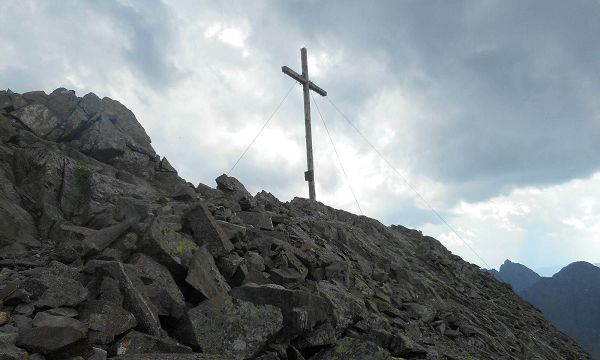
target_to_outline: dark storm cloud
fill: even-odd
[[[0,37],[7,48],[2,49],[6,54],[0,54],[0,61],[4,60],[11,65],[3,68],[0,62],[0,80],[3,84],[12,86],[19,91],[27,91],[43,89],[49,91],[61,86],[74,87],[73,81],[65,77],[74,74],[103,81],[107,87],[115,81],[114,74],[129,69],[140,80],[153,89],[163,90],[181,78],[181,74],[173,65],[172,53],[178,46],[178,28],[170,9],[160,1],[124,2],[113,0],[96,1],[33,2],[23,1],[7,1],[0,5],[4,25]],[[14,57],[3,59],[11,49],[15,50]],[[82,84],[84,88],[91,84]]]
[[[98,15],[102,16],[127,37],[127,44],[118,44],[123,46],[123,51],[134,72],[143,77],[153,86],[162,90],[181,77],[172,62],[170,56],[178,43],[176,20],[172,17],[171,10],[160,0],[126,3],[114,0],[89,1],[90,7],[96,10]]]
[[[277,2],[274,9],[283,20],[264,27],[269,29],[286,24],[280,39],[302,37],[310,46],[333,52],[342,47],[345,51],[344,64],[332,74],[325,74],[322,82],[352,115],[359,113],[366,99],[389,86],[402,86],[410,92],[427,94],[427,105],[438,110],[440,118],[417,122],[410,119],[397,119],[399,127],[411,127],[420,137],[413,147],[411,156],[422,174],[449,185],[458,197],[470,200],[485,198],[517,186],[559,183],[574,178],[588,176],[600,168],[600,99],[600,47],[596,40],[600,30],[600,3],[587,1],[501,2],[389,1],[366,5],[358,2]],[[384,75],[368,78],[369,68],[352,66],[365,58],[380,53],[386,54]],[[383,151],[395,156],[395,143]],[[410,74],[416,71],[421,74],[418,81],[411,80]],[[377,126],[377,121],[362,122],[363,127]],[[259,27],[255,38],[263,36]]]

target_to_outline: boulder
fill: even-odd
[[[297,334],[312,330],[318,324],[326,322],[331,322],[335,327],[335,318],[333,314],[333,308],[330,302],[326,299],[302,290],[290,290],[278,285],[269,284],[263,285],[248,283],[239,287],[232,289],[231,294],[235,298],[251,302],[257,305],[272,305],[281,309],[285,320],[285,329],[292,334]]]
[[[255,356],[267,343],[272,337],[282,329],[283,323],[283,318],[279,309],[269,305],[255,305],[249,302],[233,299],[227,297],[210,299],[203,302],[198,306],[188,311],[188,319],[189,323],[183,332],[191,330],[191,340],[192,344],[201,348],[204,354],[226,355],[231,359],[245,359]]]
[[[140,243],[140,248],[143,248],[145,253],[150,255],[160,263],[168,268],[177,277],[184,277],[195,253],[199,247],[189,235],[177,232],[170,228],[165,220],[156,217]]]
[[[142,280],[137,277],[134,270],[126,271],[125,267],[122,262],[93,260],[86,264],[86,273],[100,275],[107,275],[118,281],[120,291],[123,295],[124,308],[132,313],[137,321],[140,328],[147,333],[153,335],[157,336],[161,334],[161,327],[158,315],[158,311],[147,296],[140,289],[143,284]]]
[[[189,354],[179,353],[175,354],[163,353],[150,353],[146,354],[140,354],[124,355],[111,358],[111,359],[116,360],[230,360],[230,358],[226,356],[205,354]]]
[[[20,360],[27,359],[27,352],[24,350],[15,346],[14,344],[10,343],[6,343],[0,342],[0,359],[5,360]]]
[[[43,274],[27,279],[24,284],[24,289],[28,291],[34,299],[37,299],[35,305],[42,308],[46,307],[55,308],[65,306],[74,307],[78,305],[86,299],[88,292],[80,282],[67,277],[69,275],[65,273],[64,276],[58,276],[47,274]]]
[[[86,333],[81,331],[80,327],[66,326],[43,326],[20,330],[17,345],[33,353],[48,354],[59,350],[75,343],[86,336]]]
[[[224,174],[216,178],[217,188],[218,189],[223,191],[227,194],[231,194],[238,198],[247,197],[252,197],[250,193],[246,189],[243,184],[236,179],[236,178],[228,176]]]
[[[235,213],[244,223],[252,226],[258,229],[269,230],[273,230],[273,224],[270,215],[266,213],[260,212],[246,211],[243,211]]]
[[[58,118],[55,115],[47,106],[39,103],[34,103],[21,108],[13,112],[12,115],[16,117],[38,136],[49,140],[56,141],[62,136],[62,121]]]
[[[203,204],[199,204],[184,215],[184,221],[186,226],[190,228],[196,242],[200,246],[205,245],[211,254],[215,257],[219,257],[225,255],[234,249],[234,247],[229,238],[216,221],[207,207]]]
[[[213,258],[204,245],[194,253],[185,281],[201,293],[205,298],[209,299],[222,297],[228,293],[230,288],[226,281],[218,270]]]
[[[137,253],[130,258],[129,262],[135,269],[138,276],[143,281],[143,291],[157,309],[159,315],[172,316],[170,317],[179,318],[183,315],[185,306],[185,300],[183,295],[168,269],[151,258],[141,253]]]
[[[321,351],[314,357],[311,359],[320,360],[389,360],[391,357],[389,352],[372,342],[347,337],[340,340],[334,348]]]
[[[39,246],[40,244],[34,220],[30,214],[19,205],[5,198],[0,195],[0,253],[2,253],[1,248],[15,244],[21,244],[29,246]]]
[[[96,300],[92,301],[88,301],[85,306],[85,311],[83,315],[89,325],[90,334],[89,337],[100,341],[96,343],[105,344],[114,341],[115,337],[137,326],[137,320],[132,314],[121,307],[120,305],[103,301]]]
[[[100,230],[88,236],[86,236],[82,243],[83,255],[93,255],[102,251],[112,243],[132,226],[138,219],[132,219],[130,220],[126,220],[120,223]]]
[[[71,328],[79,331],[83,333],[86,333],[88,329],[87,325],[73,318],[65,316],[60,316],[52,315],[46,312],[37,313],[33,320],[32,325],[34,327],[55,327],[53,328],[66,327]]]
[[[132,330],[115,343],[111,349],[111,353],[118,356],[136,354],[159,353],[175,353],[179,354],[192,353],[192,349],[169,338],[153,336]]]

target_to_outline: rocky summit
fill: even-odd
[[[283,203],[264,190],[253,197],[237,179],[223,175],[216,178],[216,188],[201,184],[195,186],[180,178],[167,159],[156,154],[146,133],[131,111],[117,101],[88,94],[80,98],[65,88],[48,94],[39,91],[19,94],[7,90],[0,93],[0,359],[198,359],[317,360],[340,359],[588,359],[588,355],[544,319],[542,314],[489,274],[451,254],[437,240],[401,226],[385,226],[377,221],[299,198]]]

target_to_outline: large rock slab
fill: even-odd
[[[46,312],[37,313],[33,320],[32,325],[34,327],[67,327],[72,328],[79,331],[79,332],[86,333],[88,329],[88,326],[80,321],[70,317],[64,316],[60,316],[52,315]]]
[[[286,331],[296,334],[308,331],[314,328],[318,323],[331,322],[335,327],[335,318],[332,305],[327,299],[302,290],[290,290],[278,285],[270,284],[260,285],[249,283],[236,288],[232,289],[231,294],[233,297],[259,305],[272,305],[281,309],[285,319]]]
[[[224,355],[231,359],[246,359],[254,356],[268,343],[269,339],[280,331],[283,325],[283,319],[280,309],[270,305],[255,305],[249,302],[228,298],[211,299],[188,311],[188,327],[181,329],[185,332],[190,331],[192,344],[201,348],[205,354]]]
[[[84,317],[89,325],[90,332],[89,337],[95,339],[96,343],[105,344],[114,341],[115,337],[137,326],[137,321],[133,314],[127,311],[118,304],[111,303],[104,301],[93,300],[86,303]]]
[[[16,117],[38,136],[50,140],[55,141],[59,139],[63,132],[61,128],[62,126],[62,121],[58,118],[55,115],[47,106],[37,103],[36,103],[25,106],[11,114]]]
[[[206,299],[219,298],[224,296],[229,292],[230,288],[225,279],[218,270],[213,258],[204,245],[195,252],[191,262],[187,276],[184,280],[201,293]]]
[[[112,353],[118,356],[125,355],[151,353],[175,353],[180,354],[192,352],[191,348],[178,343],[170,338],[153,336],[132,330],[115,343],[111,350]]]
[[[80,329],[70,326],[44,326],[40,327],[35,327],[21,330],[16,344],[32,353],[48,354],[59,350],[72,344],[85,337],[87,333],[79,331]]]
[[[55,308],[65,306],[74,307],[78,305],[86,299],[88,292],[80,282],[64,276],[56,276],[48,274],[43,274],[27,279],[24,283],[24,289],[28,291],[34,299],[37,298],[35,305],[42,308],[46,307]]]
[[[143,282],[143,291],[156,307],[159,315],[167,315],[175,318],[179,318],[183,315],[185,306],[185,299],[181,291],[167,268],[144,254],[139,253],[133,255],[128,263],[134,267],[138,275]]]
[[[235,214],[246,224],[251,225],[258,229],[268,230],[272,230],[274,229],[271,217],[269,214],[262,212],[246,211],[242,211]]]
[[[200,354],[180,354],[158,353],[150,353],[146,354],[137,354],[118,356],[110,359],[117,360],[230,360],[230,357],[218,355]]]
[[[373,342],[367,341],[347,337],[340,340],[334,348],[322,351],[313,358],[316,360],[390,360],[391,358],[390,353]]]
[[[177,232],[170,227],[167,222],[157,217],[152,223],[146,234],[142,239],[141,246],[144,250],[144,252],[150,255],[160,263],[168,268],[177,277],[185,276],[189,265],[196,251],[199,247],[189,235]]]
[[[187,212],[184,217],[186,224],[192,231],[192,233],[198,245],[205,245],[211,254],[215,257],[220,257],[225,255],[234,249],[234,247],[229,238],[216,221],[207,207],[203,204],[200,204]]]
[[[140,288],[143,283],[140,279],[135,277],[136,275],[134,271],[127,271],[123,263],[114,261],[104,261],[94,260],[87,263],[85,271],[90,274],[107,275],[118,281],[120,290],[124,299],[124,308],[131,312],[135,317],[138,322],[140,328],[147,333],[156,336],[161,334],[161,327],[158,315],[158,311],[156,308]]]
[[[27,211],[17,204],[5,198],[0,193],[0,250],[1,248],[15,244],[21,244],[31,246],[39,246],[40,244],[34,220],[30,214]]]
[[[126,220],[120,223],[100,230],[88,236],[82,241],[83,255],[93,255],[99,253],[107,247],[130,228],[135,223],[137,219],[132,219],[130,220]]]

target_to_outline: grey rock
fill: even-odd
[[[85,310],[86,312],[85,317],[89,325],[89,329],[95,331],[100,332],[102,336],[98,336],[98,338],[108,339],[112,342],[115,336],[119,335],[137,326],[137,320],[132,314],[116,304],[103,301],[91,301],[86,304]]]
[[[185,300],[183,295],[167,268],[152,259],[144,254],[139,253],[132,256],[129,263],[135,267],[138,275],[144,284],[143,288],[146,295],[152,302],[158,310],[158,315],[167,315],[176,318],[180,318],[183,314],[185,306]]]
[[[84,338],[86,334],[79,329],[69,326],[42,326],[23,330],[19,333],[19,337],[17,341],[17,345],[31,352],[45,354],[51,353],[76,342],[79,340]]]
[[[46,105],[35,103],[21,108],[11,114],[15,116],[38,136],[46,139],[55,141],[59,139],[62,134],[60,127],[62,123]]]
[[[228,176],[224,174],[216,178],[217,189],[230,193],[240,193],[239,197],[251,197],[251,195],[246,189],[243,184],[236,179],[236,178]]]
[[[0,253],[2,252],[2,248],[17,243],[29,246],[39,246],[40,244],[37,233],[35,223],[31,215],[25,210],[17,204],[5,198],[0,193]]]
[[[253,251],[249,251],[245,254],[244,258],[249,271],[254,271],[261,272],[265,270],[265,268],[264,259],[257,252]]]
[[[86,299],[88,293],[81,283],[73,279],[62,276],[56,276],[48,274],[41,274],[43,275],[30,278],[24,284],[24,289],[31,293],[33,298],[37,298],[35,305],[38,307],[47,307],[56,308],[64,306],[74,307],[78,305]]]
[[[267,230],[273,230],[273,224],[270,215],[266,213],[247,211],[242,211],[235,214],[246,224],[254,226],[255,228]]]
[[[193,344],[201,347],[204,353],[209,354],[228,356],[232,359],[245,359],[256,355],[265,345],[271,337],[281,330],[283,322],[280,310],[270,305],[255,305],[251,303],[225,297],[207,300],[188,312],[189,325],[193,336],[191,340]]]
[[[110,359],[119,360],[230,360],[230,357],[217,355],[201,354],[179,354],[157,353],[149,353],[147,354],[138,354],[118,356]]]
[[[14,344],[6,343],[0,343],[0,360],[20,360],[27,359],[27,352],[24,350],[15,346]]]
[[[296,270],[292,268],[285,268],[283,269],[275,268],[270,270],[269,274],[271,279],[277,284],[282,285],[286,285],[299,283],[304,280],[304,276]]]
[[[339,341],[335,348],[322,351],[315,356],[314,359],[319,360],[389,360],[391,357],[389,352],[372,342],[346,337]]]
[[[33,320],[32,325],[34,327],[53,327],[57,328],[62,327],[68,327],[79,331],[83,333],[87,332],[88,326],[78,320],[71,318],[71,317],[51,315],[46,312],[37,313]]]
[[[276,306],[281,309],[285,320],[286,330],[293,334],[297,334],[312,330],[318,324],[324,322],[331,322],[335,327],[335,318],[333,314],[333,308],[330,302],[326,299],[305,291],[297,290],[290,290],[278,285],[266,284],[268,285],[260,285],[249,283],[236,288],[232,289],[231,294],[233,297],[260,305],[268,304]]]
[[[113,345],[111,352],[115,355],[119,356],[126,355],[150,353],[176,353],[178,354],[191,353],[192,349],[184,345],[180,344],[173,340],[168,338],[163,338],[149,335],[132,330]]]
[[[234,249],[234,247],[227,236],[216,221],[207,207],[203,204],[199,204],[185,214],[184,218],[187,225],[191,230],[194,237],[198,245],[205,245],[211,254],[215,257],[219,257],[225,255]]]
[[[138,219],[133,219],[131,220],[126,220],[118,224],[103,229],[85,237],[82,243],[83,255],[91,255],[99,253],[107,247],[132,226]]]
[[[43,313],[45,313],[49,315],[57,316],[70,317],[75,317],[79,314],[77,310],[70,308],[55,308],[44,311]]]
[[[171,229],[165,221],[157,217],[153,222],[143,239],[140,242],[145,252],[153,257],[160,263],[170,269],[174,275],[179,276],[186,274],[189,265],[198,246],[189,235],[177,232]]]
[[[226,281],[221,274],[218,269],[211,254],[208,251],[205,246],[201,246],[194,254],[185,281],[201,293],[205,297],[208,299],[221,297],[225,295],[229,292],[230,288]]]
[[[143,283],[136,275],[134,271],[127,271],[121,262],[92,260],[86,264],[86,272],[91,274],[108,275],[118,281],[120,291],[123,295],[124,301],[124,308],[131,312],[135,317],[141,329],[149,334],[157,336],[161,334],[161,327],[157,309],[147,297],[140,288]]]

